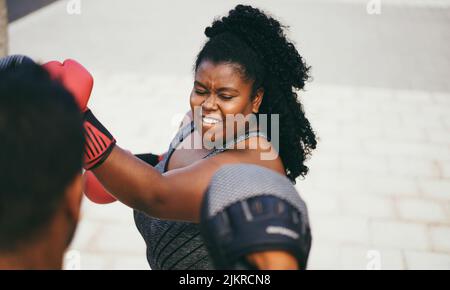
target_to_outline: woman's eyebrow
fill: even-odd
[[[197,85],[205,89],[207,89],[207,86],[198,81],[194,81],[194,85]]]
[[[239,91],[233,88],[229,87],[222,87],[216,90],[219,92],[222,91],[228,91],[236,93],[239,93]]]
[[[218,89],[217,88],[217,92],[229,91],[230,92],[239,93],[239,91],[231,87],[222,87]],[[194,81],[194,85],[200,86],[201,87],[207,90],[208,90],[208,87],[202,83],[198,81]]]

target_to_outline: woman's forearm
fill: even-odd
[[[146,213],[147,215],[163,219],[195,222],[199,221],[201,203],[205,191],[212,176],[224,163],[238,163],[240,159],[231,157],[225,158],[225,154],[206,160],[200,160],[186,167],[172,170],[166,173],[162,174],[151,166],[137,158],[130,153],[116,146],[106,161],[93,171],[96,176],[106,189],[120,201],[130,207]]]
[[[135,209],[143,211],[147,213],[156,213],[163,202],[161,198],[167,190],[164,178],[158,171],[151,166],[137,158],[133,155],[117,146],[116,145],[112,152],[108,158],[104,163],[93,171],[96,176],[109,192],[115,196],[119,200],[125,204]]]

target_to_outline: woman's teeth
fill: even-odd
[[[203,117],[203,122],[207,124],[216,124],[220,122],[221,121],[213,118],[207,117]]]

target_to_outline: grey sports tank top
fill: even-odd
[[[151,217],[139,211],[134,211],[134,215],[135,223],[146,243],[147,249],[147,259],[151,268],[155,270],[205,270],[214,268],[210,257],[201,237],[198,224],[186,222],[167,221]],[[180,130],[170,144],[168,152],[155,168],[162,173],[166,172],[169,159],[180,143],[195,130],[194,122],[192,122]],[[208,158],[227,150],[228,145],[236,144],[251,137],[260,136],[267,138],[262,132],[253,131],[240,136],[223,147],[213,150],[203,158]]]

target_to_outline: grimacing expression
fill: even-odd
[[[211,141],[227,139],[233,136],[226,136],[226,116],[230,115],[234,116],[238,114],[245,116],[258,112],[264,92],[260,89],[252,99],[252,89],[253,81],[244,78],[237,68],[238,64],[228,63],[215,63],[208,60],[203,60],[200,64],[195,74],[195,79],[193,89],[190,96],[190,102],[191,108],[194,118],[202,121],[202,136],[208,135]],[[235,128],[240,125],[234,124]]]

